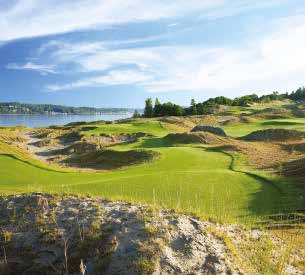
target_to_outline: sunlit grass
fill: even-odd
[[[98,196],[113,200],[125,200],[139,203],[156,204],[162,207],[175,209],[219,221],[232,221],[243,220],[281,212],[298,207],[299,202],[294,200],[297,190],[290,184],[278,181],[279,187],[284,193],[278,191],[273,185],[265,183],[246,174],[235,172],[229,169],[231,158],[221,153],[208,151],[202,148],[180,147],[160,148],[156,149],[163,155],[159,161],[109,172],[96,173],[74,172],[65,173],[47,170],[27,164],[7,156],[0,156],[0,192],[5,193],[28,192],[39,191],[57,193],[68,193]]]
[[[96,129],[82,132],[88,135],[107,133],[112,134],[146,132],[156,137],[143,138],[133,143],[129,143],[112,147],[115,150],[124,150],[142,148],[147,148],[160,152],[161,156],[159,160],[118,170],[99,172],[79,172],[48,165],[37,160],[32,159],[28,151],[0,141],[0,187],[0,193],[32,192],[36,191],[80,194],[98,196],[113,200],[124,200],[137,203],[157,204],[158,206],[195,214],[207,218],[220,221],[241,221],[264,218],[268,215],[297,210],[303,202],[299,199],[299,190],[292,184],[285,180],[270,177],[270,175],[259,175],[256,170],[245,174],[246,167],[232,169],[232,158],[228,155],[202,147],[188,146],[174,146],[165,141],[164,136],[171,132],[183,131],[179,126],[154,120],[133,120],[125,123],[107,124],[96,124]],[[224,128],[230,135],[241,136],[258,129],[278,127],[305,130],[305,118],[290,119],[258,120],[248,123],[224,126]],[[253,176],[253,174],[269,178],[269,181]],[[3,129],[3,134],[10,136],[8,130]]]
[[[93,124],[89,126],[96,126],[96,129],[84,132],[84,134],[88,135],[104,133],[113,134],[119,134],[123,133],[128,134],[142,132],[158,136],[162,136],[174,131],[182,130],[177,126],[167,123],[151,120],[134,120],[136,121],[131,121],[127,123],[105,124]]]
[[[261,120],[257,119],[250,122],[244,123],[236,123],[229,125],[222,126],[222,127],[226,132],[229,135],[234,137],[238,137],[246,135],[254,131],[265,129],[275,128],[290,129],[305,131],[305,118],[286,118],[284,119],[275,119]]]

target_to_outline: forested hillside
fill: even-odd
[[[132,109],[124,108],[103,108],[81,107],[73,107],[57,105],[45,104],[26,104],[15,102],[0,102],[0,114],[34,114],[55,113],[78,114],[84,114],[107,113],[123,113],[132,112]]]

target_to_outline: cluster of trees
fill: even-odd
[[[192,99],[190,106],[185,108],[179,105],[170,102],[161,104],[157,97],[154,104],[151,98],[148,98],[145,102],[145,107],[143,117],[152,118],[150,117],[173,116],[194,115],[198,115],[210,113],[212,108],[216,106],[222,105],[231,106],[248,106],[253,103],[268,103],[275,100],[291,99],[292,100],[305,100],[305,86],[294,91],[290,94],[287,93],[283,94],[279,94],[278,92],[274,92],[271,94],[260,96],[260,97],[254,93],[252,94],[239,97],[232,99],[222,96],[211,98],[201,103],[196,103],[194,99]],[[136,110],[133,117],[142,117]]]
[[[73,107],[57,105],[43,104],[24,104],[16,102],[5,102],[0,104],[0,114],[37,114],[54,113],[77,114],[85,114],[108,113],[124,113],[132,111],[132,110],[124,108],[103,108],[81,107]]]
[[[186,114],[184,108],[179,105],[169,102],[161,104],[157,97],[154,104],[151,98],[148,98],[145,102],[145,107],[144,111],[143,116],[148,118],[166,116],[182,116]],[[135,110],[133,117],[136,118],[141,117],[141,116],[137,110]]]
[[[290,99],[298,101],[301,100],[305,100],[305,87],[302,87],[298,89],[290,94],[289,97]]]

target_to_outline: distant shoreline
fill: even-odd
[[[100,113],[73,113],[75,114],[69,113],[35,113],[31,114],[23,113],[25,114],[20,113],[16,114],[8,113],[1,113],[0,116],[3,115],[19,116],[24,115],[30,115],[28,116],[35,115],[46,115],[50,116],[63,115],[72,115],[70,116],[79,115],[86,115],[90,116],[95,115],[125,115],[132,114],[132,112],[102,112]]]
[[[128,115],[134,112],[134,108],[105,107],[98,108],[92,107],[76,107],[60,105],[46,104],[33,104],[14,102],[0,102],[0,114],[5,115],[116,115],[114,114],[123,115]]]

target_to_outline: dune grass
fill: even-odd
[[[219,152],[213,152],[204,148],[182,147],[160,147],[155,149],[162,154],[161,159],[154,162],[112,171],[96,173],[82,172],[51,171],[41,167],[31,165],[8,155],[0,155],[0,192],[7,194],[22,192],[32,192],[39,191],[57,193],[68,193],[98,196],[113,200],[123,200],[140,203],[146,203],[167,208],[173,208],[184,212],[193,213],[199,216],[219,221],[242,221],[259,219],[266,215],[275,214],[299,208],[301,201],[295,200],[298,191],[293,185],[283,181],[276,181],[272,184],[261,180],[248,174],[232,171],[231,163],[232,159],[228,156]]]

